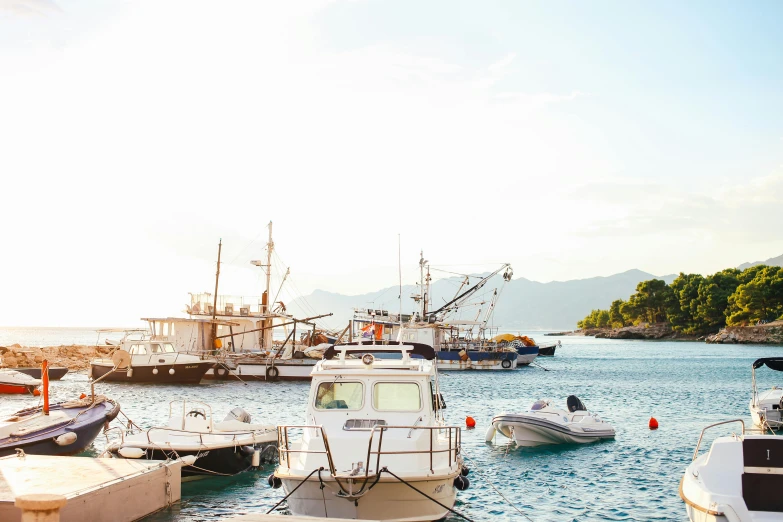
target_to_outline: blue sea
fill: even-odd
[[[684,506],[678,495],[678,481],[690,460],[702,427],[721,420],[743,418],[749,424],[748,404],[751,388],[751,362],[757,358],[783,355],[783,346],[710,345],[691,342],[618,341],[579,337],[543,337],[540,332],[525,332],[540,341],[562,340],[555,358],[538,358],[535,366],[504,372],[441,373],[441,387],[448,406],[447,415],[452,424],[463,425],[468,414],[477,420],[477,429],[463,431],[464,450],[470,469],[471,488],[458,494],[456,510],[473,520],[526,520],[494,491],[490,482],[533,521],[687,521]],[[186,398],[208,401],[219,418],[236,406],[245,408],[258,421],[281,424],[302,422],[309,383],[220,382],[189,386],[98,384],[99,392],[120,400],[124,413],[143,426],[161,425],[166,421],[169,400]],[[579,395],[588,408],[613,424],[617,431],[616,440],[587,445],[518,448],[499,437],[490,445],[483,440],[493,414],[526,410],[535,399],[550,398],[563,405],[569,394]],[[147,519],[155,521],[205,521],[232,515],[267,511],[283,496],[282,490],[270,490],[265,480],[274,468],[269,464],[261,470],[230,478],[216,478],[183,484],[182,502]],[[89,389],[85,374],[69,374],[64,381],[51,383],[54,399],[69,399]],[[34,404],[38,399],[19,397],[0,399],[0,415]],[[783,385],[783,376],[764,368],[758,371],[759,386]],[[660,427],[656,432],[647,428],[651,415],[659,421]],[[106,442],[97,440],[95,452],[99,452]],[[722,434],[736,428],[728,426]]]

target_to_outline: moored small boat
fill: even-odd
[[[783,438],[775,436],[746,434],[744,423],[740,418],[721,422],[705,427],[702,431],[691,462],[686,469],[679,486],[679,494],[684,503],[690,522],[783,522],[783,497],[780,493],[783,486]],[[741,433],[718,437],[714,440],[708,452],[699,455],[699,449],[705,433],[708,429],[731,423],[740,423]]]
[[[357,344],[337,345],[329,349],[315,367],[306,412],[307,425],[279,426],[279,465],[269,480],[271,486],[285,488],[289,510],[296,516],[307,516],[377,520],[432,521],[445,517],[455,504],[457,489],[468,488],[467,471],[462,464],[460,427],[446,425],[443,415],[444,403],[440,395],[433,347],[415,343],[381,345]],[[294,440],[294,433],[301,435]]]
[[[14,369],[2,368],[0,371],[0,394],[23,394],[27,393],[34,394],[41,384],[41,380],[30,376]]]
[[[494,438],[495,431],[513,440],[520,446],[532,447],[549,444],[588,443],[615,437],[615,430],[611,425],[598,416],[587,411],[584,405],[577,397],[572,395],[567,398],[568,410],[556,408],[549,401],[539,400],[534,403],[528,412],[516,414],[503,413],[494,417],[486,437],[488,442]]]
[[[766,366],[775,371],[783,371],[783,358],[778,357],[774,358],[761,358],[755,361],[752,365],[752,397],[749,406],[750,411],[753,421],[755,427],[777,430],[783,426],[783,388],[774,386],[770,389],[760,393],[758,391],[756,379],[756,369]]]
[[[214,422],[210,405],[198,401],[179,400],[169,403],[169,421],[166,425],[123,435],[121,442],[111,444],[107,449],[114,457],[135,459],[166,460],[174,455],[195,457],[195,463],[185,466],[182,471],[183,477],[209,476],[230,476],[260,465],[263,460],[273,461],[277,441],[277,428],[271,425],[252,424],[250,415],[240,408],[234,408],[221,422]]]
[[[112,357],[94,359],[90,361],[90,374],[93,379],[103,378],[107,381],[138,383],[161,383],[196,384],[200,382],[206,372],[215,365],[215,361],[205,360],[198,356],[177,351],[172,343],[145,339],[123,339],[121,348],[112,353]],[[129,364],[123,368],[116,367],[114,357],[120,354],[129,359]]]

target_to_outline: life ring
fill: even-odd
[[[279,371],[277,367],[273,366],[269,366],[266,370],[266,380],[271,381],[275,381],[277,380],[279,375]]]
[[[219,365],[217,365],[214,370],[215,376],[217,379],[224,380],[228,377],[228,373],[229,373],[228,369],[223,366]]]
[[[502,368],[507,369],[511,368],[512,364],[510,360],[506,359],[504,359],[503,361],[502,359],[501,366]]]

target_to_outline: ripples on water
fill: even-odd
[[[462,425],[467,414],[477,419],[477,429],[463,431],[464,448],[471,471],[471,489],[459,493],[456,509],[474,520],[524,520],[487,485],[487,478],[534,521],[617,521],[688,520],[678,493],[678,482],[690,458],[702,427],[713,422],[740,417],[749,422],[750,363],[758,357],[781,355],[783,347],[721,346],[693,343],[618,341],[565,337],[556,357],[536,360],[551,371],[530,367],[511,372],[442,373],[441,386],[448,405],[447,416],[452,424]],[[237,405],[251,413],[253,420],[279,424],[302,422],[309,383],[224,382],[189,386],[144,386],[98,384],[98,391],[120,400],[124,412],[142,426],[162,425],[167,419],[169,401],[186,397],[210,403],[219,419]],[[611,422],[617,431],[616,440],[596,444],[518,448],[499,436],[493,446],[484,443],[484,434],[494,414],[526,410],[535,399],[551,398],[564,407],[567,395],[577,394],[591,410]],[[274,466],[268,465],[261,470],[230,478],[207,479],[183,484],[182,503],[146,519],[158,522],[211,520],[231,515],[266,511],[282,497],[282,490],[273,490],[265,483]],[[88,388],[87,376],[77,374],[52,384],[53,401],[71,398]],[[8,413],[30,405],[31,398],[0,398],[0,413]],[[783,383],[783,377],[763,368],[758,374],[761,388]],[[652,414],[659,420],[660,430],[650,432],[647,421]],[[95,452],[100,451],[105,443],[98,439]]]

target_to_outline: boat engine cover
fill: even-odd
[[[567,399],[567,404],[568,410],[572,413],[578,411],[586,411],[587,409],[579,398],[574,395],[570,395]]]
[[[251,423],[251,418],[250,414],[240,407],[235,407],[237,408],[232,409],[223,420],[225,421],[236,420],[245,423]]]

